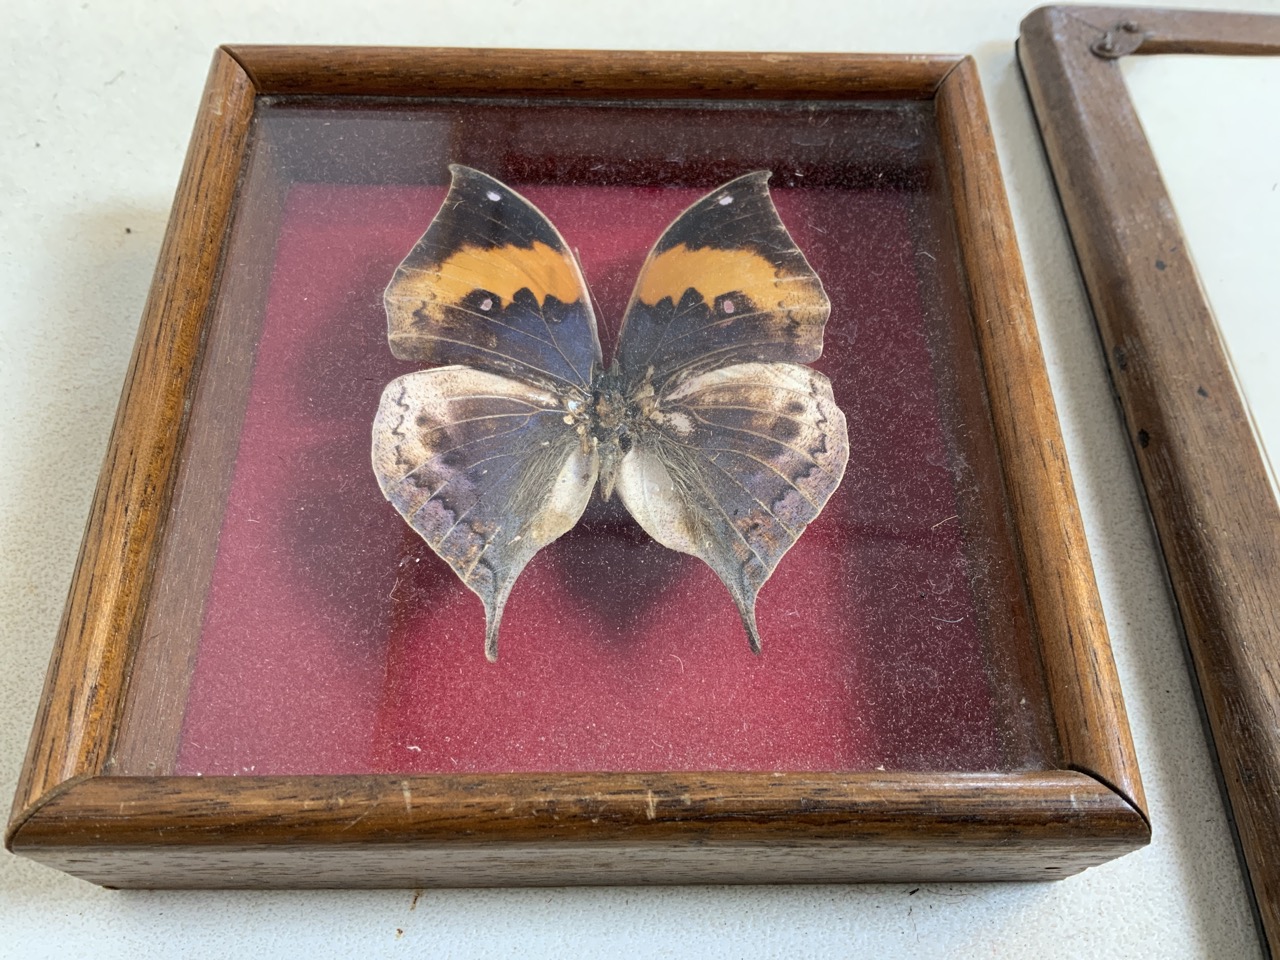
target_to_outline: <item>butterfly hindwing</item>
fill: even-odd
[[[782,223],[767,189],[768,171],[757,171],[732,180],[687,208],[663,233],[643,265],[624,318],[614,365],[629,383],[638,383],[648,375],[659,389],[668,379],[688,372],[759,361],[812,362],[822,354],[823,328],[831,307],[821,283]]]
[[[620,464],[616,488],[632,516],[658,543],[702,558],[724,582],[739,611],[753,651],[759,652],[760,640],[755,618],[756,595],[782,558],[820,511],[841,482],[848,456],[847,426],[825,375],[792,363],[743,363],[692,376],[663,397]]]
[[[390,345],[396,357],[435,365],[463,364],[548,384],[563,383],[586,389],[602,359],[596,324],[579,265],[558,231],[536,207],[508,186],[482,172],[458,165],[451,165],[452,184],[439,213],[395,273],[384,294]]]
[[[567,420],[564,402],[556,393],[493,373],[459,365],[409,373],[386,386],[373,427],[373,466],[385,496],[434,550],[484,602],[487,622],[486,656],[496,660],[498,632],[505,602],[517,577],[538,550],[575,526],[586,506],[597,478],[597,457],[594,449]]]

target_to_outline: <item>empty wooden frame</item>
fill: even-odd
[[[1120,72],[1119,57],[1135,54],[1190,53],[1233,55],[1280,55],[1280,17],[1134,8],[1054,6],[1035,10],[1022,24],[1019,54],[1177,600],[1259,913],[1273,956],[1280,941],[1280,612],[1280,512],[1235,379],[1166,188]]]

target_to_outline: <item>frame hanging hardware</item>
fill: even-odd
[[[1090,45],[1091,52],[1102,59],[1117,59],[1136,52],[1146,38],[1139,24],[1132,20],[1127,19],[1116,22],[1104,32],[1104,34]]]

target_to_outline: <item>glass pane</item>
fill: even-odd
[[[238,774],[620,770],[1000,770],[1050,765],[1054,747],[1028,622],[929,103],[549,104],[461,101],[284,101],[262,102],[192,419],[172,521],[135,671],[132,697],[117,750],[116,773]],[[382,290],[442,204],[452,161],[479,168],[518,189],[552,220],[581,259],[609,358],[639,266],[664,228],[689,204],[733,176],[764,167],[782,220],[822,280],[833,304],[821,361],[849,423],[851,459],[841,486],[761,591],[757,611],[765,651],[753,656],[725,587],[700,560],[657,545],[616,502],[594,498],[578,526],[537,556],[520,578],[505,611],[500,662],[485,662],[483,606],[382,497],[370,465],[371,423],[384,385],[420,365],[396,360],[388,349]]]

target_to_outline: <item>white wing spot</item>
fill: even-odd
[[[724,194],[718,200],[719,205],[727,205],[732,203],[734,199],[732,195]]]
[[[501,199],[501,195],[495,191],[491,190],[486,192],[486,195],[490,201],[498,201]]]
[[[723,303],[722,308],[724,313],[728,314],[732,314],[735,309],[734,301],[726,299]]]
[[[493,302],[491,298],[485,298],[480,305],[480,309],[487,312],[492,308]]]
[[[661,415],[657,418],[682,438],[690,436],[694,430],[693,421],[685,414],[677,410],[668,414]]]

